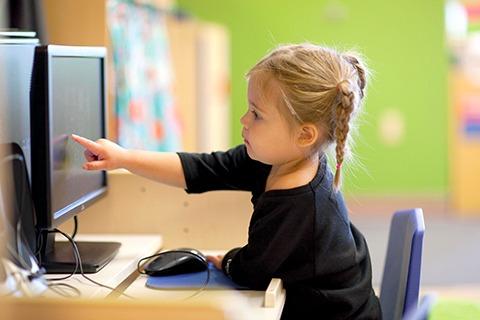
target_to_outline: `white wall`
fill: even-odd
[[[8,8],[7,4],[7,0],[0,0],[0,29],[2,28],[6,28],[8,24],[7,21],[8,17],[7,16]]]

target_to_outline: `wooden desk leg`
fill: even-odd
[[[281,279],[277,278],[273,278],[270,282],[268,287],[265,293],[264,307],[271,308],[275,307],[276,304],[281,291],[283,288],[283,284]]]

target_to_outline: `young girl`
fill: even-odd
[[[282,46],[274,50],[255,65],[248,73],[248,109],[241,119],[244,144],[224,152],[214,152],[210,154],[180,153],[163,153],[124,149],[110,141],[102,139],[95,142],[74,135],[73,139],[85,147],[87,161],[83,167],[88,170],[112,169],[122,167],[132,172],[167,184],[184,188],[191,194],[214,190],[245,190],[251,192],[254,210],[250,221],[248,242],[244,247],[232,249],[223,256],[208,257],[215,265],[236,282],[254,289],[265,290],[272,277],[282,278],[287,294],[282,319],[380,319],[381,315],[379,302],[372,288],[370,258],[365,238],[351,223],[340,190],[340,175],[352,120],[361,105],[366,83],[366,71],[358,59],[353,55],[310,44]],[[334,176],[328,169],[324,151],[332,143],[336,144],[336,168]]]

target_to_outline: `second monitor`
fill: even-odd
[[[81,168],[84,161],[83,150],[71,140],[71,134],[75,133],[93,140],[106,137],[106,67],[105,60],[106,50],[102,47],[49,46],[36,47],[32,74],[31,105],[32,185],[32,192],[37,213],[37,227],[41,235],[39,260],[49,273],[69,273],[79,267],[71,244],[67,242],[56,242],[54,230],[61,224],[79,213],[106,194],[108,186],[106,171],[86,171]],[[119,243],[76,242],[79,250],[84,272],[91,273],[99,270],[114,257],[120,247]]]

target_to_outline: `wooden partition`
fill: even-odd
[[[200,194],[189,195],[182,189],[167,186],[145,179],[122,170],[109,173],[109,191],[106,197],[99,201],[79,215],[79,233],[158,233],[162,235],[166,247],[170,248],[187,246],[202,249],[228,249],[246,244],[248,229],[248,223],[253,209],[250,199],[250,193],[234,191],[217,191]],[[73,229],[72,222],[60,226],[62,230],[69,232]]]

